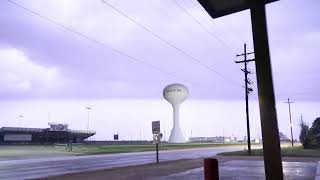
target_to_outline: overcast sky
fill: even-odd
[[[242,64],[235,64],[236,54],[242,53],[243,42],[248,43],[248,51],[253,51],[250,12],[246,11],[214,20],[203,10],[196,0],[107,0],[116,10],[99,0],[48,0],[44,1],[28,0],[1,0],[0,7],[0,97],[3,107],[7,103],[20,103],[21,111],[27,112],[21,107],[30,106],[25,102],[41,101],[42,103],[55,101],[68,102],[78,101],[93,102],[103,99],[120,99],[124,100],[135,99],[146,99],[145,104],[151,99],[160,101],[162,97],[162,89],[168,84],[176,82],[185,84],[190,90],[191,100],[198,100],[241,103],[244,97]],[[320,26],[319,15],[320,2],[315,0],[283,0],[267,5],[268,27],[275,92],[279,102],[285,101],[289,96],[297,105],[299,102],[319,107],[320,76],[319,69]],[[255,73],[249,76],[253,83],[254,92],[249,96],[253,100],[257,100]],[[14,104],[5,118],[15,117],[17,112],[12,109]],[[255,72],[254,64],[250,63],[250,69]],[[222,108],[228,109],[230,105],[226,104]]]

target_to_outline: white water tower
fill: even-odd
[[[185,101],[188,97],[189,96],[189,92],[187,87],[181,84],[172,84],[167,86],[166,86],[163,91],[163,95],[166,100],[172,104],[173,110],[173,127],[169,138],[169,142],[174,143],[181,143],[186,142],[186,140],[180,128],[179,113],[180,104]]]

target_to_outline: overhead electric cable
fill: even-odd
[[[169,72],[165,71],[162,69],[150,63],[148,63],[145,61],[130,55],[126,53],[116,49],[102,42],[92,38],[69,27],[54,20],[42,15],[37,12],[30,9],[15,2],[11,0],[7,0],[7,1],[20,8],[25,10],[26,11],[43,19],[70,32],[87,40],[97,44],[103,47],[107,48],[116,53],[123,56],[127,57],[127,58],[132,60],[146,65],[162,73],[168,74],[178,79],[182,79],[182,78],[177,77],[176,74]],[[188,80],[183,79],[185,81],[191,84],[196,84],[198,83],[191,82]]]
[[[175,0],[172,1],[178,6],[176,7],[178,7],[184,12],[195,22],[207,33],[213,38],[215,39],[222,44],[228,48],[229,48],[233,51],[237,51],[235,49],[228,44],[221,38],[215,34],[213,33],[209,30],[199,21],[186,9],[180,4]]]
[[[197,0],[189,0],[189,3],[190,1],[193,6],[194,8],[195,6],[195,9],[199,10],[197,11],[202,11],[195,2]],[[244,40],[239,38],[235,38],[238,40],[236,41],[243,42],[244,42]],[[211,23],[210,24],[209,26],[211,26],[211,29],[213,27]],[[221,30],[219,33],[220,34],[222,34]],[[209,14],[205,13],[203,14],[207,15]],[[226,42],[226,44],[230,45],[230,44]],[[212,20],[211,16],[210,19],[211,20]],[[204,19],[205,21],[205,18],[201,18]],[[236,49],[238,48],[233,48]]]
[[[214,73],[223,79],[228,81],[230,83],[238,87],[241,86],[239,83],[233,80],[228,78],[221,73],[209,66],[204,63],[200,60],[194,57],[188,53],[176,46],[172,43],[162,37],[158,34],[154,32],[139,22],[132,18],[128,15],[123,12],[118,8],[113,5],[107,1],[105,0],[100,0],[100,1],[114,10],[143,29],[154,36],[155,37],[169,46],[173,48],[182,54],[188,57],[208,70]]]
[[[226,39],[220,38],[223,42],[224,40],[224,44],[222,44],[222,45],[227,47],[233,51],[237,50],[236,51],[238,52],[237,48],[234,47],[230,45],[230,42],[225,40]],[[210,36],[216,40],[216,38],[212,36],[215,36],[219,38],[219,37],[218,33],[219,34],[221,35],[222,33],[221,32],[217,33],[215,33],[211,30],[207,29],[209,28],[206,29],[212,33],[207,33],[205,29],[204,28],[200,26],[200,28],[204,29],[205,32]],[[162,14],[171,19],[172,17],[173,19],[173,17],[169,15],[167,11],[166,11],[160,6],[156,6],[160,11]],[[189,0],[192,1],[193,6],[198,10],[201,11],[198,7],[195,6],[193,0]],[[200,23],[204,26],[206,25],[203,25],[199,20],[199,24]],[[154,2],[155,1],[150,1],[150,3]],[[220,42],[219,39],[218,42]],[[241,40],[240,40],[241,42],[243,41]],[[184,29],[187,30],[189,29]],[[184,2],[186,1],[182,1]],[[185,4],[187,3],[183,3]]]

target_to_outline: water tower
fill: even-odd
[[[173,84],[166,86],[163,91],[163,95],[166,100],[172,104],[173,110],[173,127],[169,138],[169,142],[174,143],[181,143],[186,142],[186,140],[180,128],[179,113],[180,104],[186,100],[188,98],[189,92],[187,87],[181,84]]]

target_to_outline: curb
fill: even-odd
[[[320,161],[318,161],[316,173],[315,180],[320,180]]]

